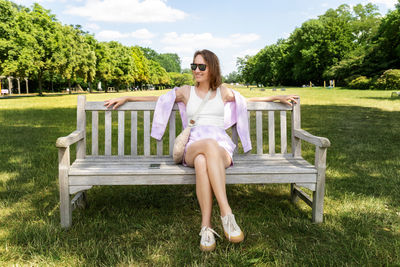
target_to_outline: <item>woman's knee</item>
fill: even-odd
[[[213,139],[207,139],[205,140],[204,141],[204,145],[203,147],[204,151],[207,155],[211,154],[212,155],[216,153],[218,151],[219,145],[217,141]]]
[[[206,159],[204,155],[203,154],[199,154],[195,157],[194,162],[194,167],[197,168],[206,168]]]

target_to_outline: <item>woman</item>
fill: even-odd
[[[185,149],[183,164],[195,168],[196,178],[196,192],[202,215],[200,249],[204,251],[211,251],[215,249],[216,245],[214,233],[218,235],[211,227],[212,199],[214,193],[219,205],[222,223],[225,235],[230,242],[238,243],[244,240],[244,234],[237,224],[227,199],[225,183],[225,169],[233,164],[232,155],[235,145],[225,131],[224,126],[224,105],[231,102],[238,102],[242,96],[229,88],[222,86],[222,80],[219,61],[216,55],[208,50],[195,51],[191,67],[196,86],[185,86],[175,89],[174,101],[186,105],[186,113],[190,119],[210,89],[211,91],[209,98],[197,115],[195,126],[191,130],[190,137]],[[128,101],[156,101],[159,97],[151,96],[143,97],[123,97],[105,101],[105,106],[116,108]],[[259,97],[249,99],[246,101],[273,101],[277,100],[291,106],[291,102],[296,102],[298,95],[285,96]],[[247,140],[250,134],[247,133]],[[243,113],[247,116],[247,112]]]

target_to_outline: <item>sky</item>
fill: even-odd
[[[13,0],[15,3],[29,7],[35,2],[50,10],[62,24],[78,24],[100,41],[117,41],[128,46],[137,45],[154,49],[157,53],[175,53],[180,56],[182,69],[188,68],[193,59],[194,51],[201,49],[208,49],[212,51],[220,58],[222,74],[226,75],[236,70],[236,64],[237,58],[255,54],[267,45],[275,44],[279,38],[288,38],[291,33],[304,22],[323,14],[330,8],[335,9],[342,4],[347,4],[351,6],[370,2],[377,5],[381,14],[385,15],[391,8],[393,10],[397,0],[283,0],[276,1],[258,0],[203,0],[199,1],[181,0],[41,0],[34,1],[25,0]]]

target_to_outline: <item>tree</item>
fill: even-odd
[[[18,6],[8,1],[0,1],[0,74],[18,77],[19,78],[27,77],[35,71],[35,48],[37,44],[31,33],[33,29],[33,25],[29,17],[29,9]]]
[[[177,54],[173,53],[158,54],[157,52],[150,48],[141,48],[144,53],[144,54],[147,59],[152,60],[157,62],[168,72],[181,72],[181,62],[179,57]]]
[[[162,86],[170,83],[170,78],[167,73],[165,69],[157,62],[153,60],[149,60],[150,74],[150,80],[149,82],[154,85],[158,88]]]
[[[175,72],[169,72],[168,74],[170,79],[170,83],[169,85],[173,87],[178,87],[184,85],[192,85],[194,84],[192,74],[184,73],[183,74]]]
[[[225,77],[223,78],[225,78],[225,82],[228,83],[239,83],[240,81],[240,77],[238,73],[239,72],[234,71],[230,73]]]
[[[54,65],[55,60],[53,57],[55,51],[60,49],[59,44],[56,37],[58,33],[59,27],[57,27],[56,20],[55,16],[38,4],[34,3],[32,11],[28,14],[33,25],[31,29],[31,32],[34,39],[32,43],[32,47],[34,52],[33,58],[34,71],[37,77],[39,84],[39,95],[42,95],[42,85],[44,72],[50,70]]]
[[[134,59],[136,66],[137,71],[136,76],[136,80],[135,82],[141,86],[139,87],[141,87],[143,83],[147,83],[150,79],[150,76],[149,61],[145,56],[143,50],[141,50],[139,46],[135,46],[130,48],[131,50],[132,56]]]
[[[384,71],[391,68],[396,69],[400,67],[400,4],[397,4],[395,10],[391,11],[383,18],[375,36],[372,39],[372,44],[368,53],[365,57],[362,67],[366,75],[380,75]]]
[[[164,54],[159,54],[156,61],[159,62],[162,67],[168,72],[181,72],[181,64],[180,59],[178,55],[174,53],[166,53]]]

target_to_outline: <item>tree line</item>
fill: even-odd
[[[322,85],[324,80],[335,80],[338,85],[364,89],[400,89],[400,0],[394,11],[390,10],[383,18],[379,12],[377,6],[370,3],[365,5],[359,4],[351,8],[346,3],[335,9],[330,9],[316,19],[310,19],[294,30],[287,39],[280,39],[274,44],[266,46],[255,55],[237,59],[238,73],[234,73],[237,79],[247,84],[259,84],[264,86],[275,85],[301,85],[313,83]]]
[[[151,49],[137,46],[125,46],[116,41],[104,42],[97,41],[93,35],[83,31],[80,25],[63,25],[51,12],[35,2],[31,9],[5,0],[0,0],[0,76],[10,76],[22,78],[29,77],[30,84],[35,84],[40,95],[44,89],[58,91],[66,87],[70,88],[77,85],[93,91],[99,81],[107,91],[108,86],[115,87],[117,91],[122,88],[141,88],[150,85],[160,88],[193,83],[191,73],[181,73],[180,60],[179,55],[170,53],[160,54]]]

